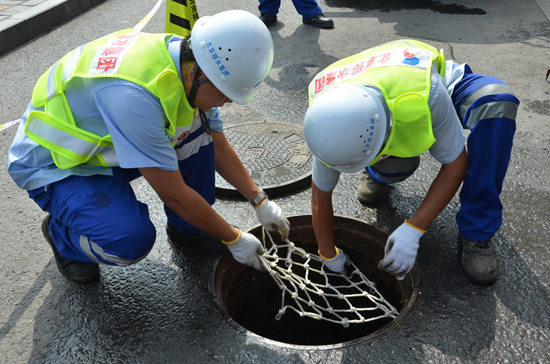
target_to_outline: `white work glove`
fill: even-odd
[[[350,264],[348,256],[340,249],[336,248],[337,254],[334,258],[328,259],[324,257],[319,253],[319,255],[323,261],[326,267],[333,272],[342,274],[346,273],[345,267]]]
[[[279,230],[279,232],[282,236],[282,239],[289,236],[290,224],[282,212],[281,208],[275,203],[266,198],[263,203],[258,206],[254,207],[259,222],[270,231],[275,231]]]
[[[259,259],[259,255],[264,254],[264,248],[258,239],[253,235],[239,230],[239,236],[232,242],[221,241],[226,245],[236,261],[243,264],[251,266],[258,270],[263,271],[265,270]]]
[[[406,274],[410,272],[414,265],[419,245],[419,241],[425,231],[415,227],[405,220],[405,222],[396,229],[388,238],[385,248],[385,258],[379,262],[379,268],[384,270],[391,274],[396,276],[398,280],[403,280]]]

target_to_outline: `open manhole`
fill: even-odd
[[[235,151],[257,186],[261,188],[271,197],[286,193],[311,184],[312,155],[307,145],[304,135],[302,126],[285,122],[271,121],[253,121],[234,125],[224,128],[224,134]],[[242,198],[241,194],[218,174],[216,172],[216,195],[233,198]]]
[[[378,291],[398,312],[395,318],[384,318],[358,324],[350,324],[347,328],[340,324],[301,316],[296,312],[289,310],[278,320],[274,319],[281,307],[281,298],[282,292],[269,274],[237,263],[228,251],[218,259],[212,278],[211,288],[219,305],[239,329],[243,329],[257,339],[277,345],[308,349],[331,349],[368,342],[383,334],[400,323],[410,310],[418,295],[420,278],[417,265],[402,281],[378,269],[378,263],[384,254],[384,246],[388,236],[386,232],[355,218],[335,216],[335,241],[348,255],[353,262],[370,281],[375,282]],[[307,252],[316,254],[317,248],[310,215],[288,217],[291,224],[290,240]],[[248,231],[262,240],[262,227],[258,226]]]

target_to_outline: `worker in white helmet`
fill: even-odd
[[[259,239],[232,226],[212,209],[215,198],[215,170],[253,204],[259,221],[268,228],[288,236],[289,224],[281,210],[253,181],[223,134],[223,122],[219,116],[219,107],[232,102],[247,104],[270,70],[274,54],[272,39],[266,26],[255,16],[240,9],[200,18],[194,25],[190,38],[183,39],[172,34],[152,34],[124,30],[88,43],[68,53],[39,79],[10,149],[8,171],[14,180],[48,214],[42,224],[42,232],[52,248],[60,273],[74,282],[87,282],[97,278],[100,264],[124,266],[135,263],[147,256],[155,242],[156,230],[149,217],[148,207],[137,199],[129,183],[142,175],[164,203],[168,219],[167,230],[171,241],[179,243],[198,244],[208,239],[215,248],[227,246],[237,261],[261,269],[259,257],[263,249]]]
[[[388,238],[385,248],[385,256],[378,266],[401,280],[414,267],[420,239],[432,222],[451,200],[463,182],[460,198],[461,206],[456,218],[461,249],[460,259],[464,272],[470,280],[483,284],[493,283],[499,275],[499,262],[492,240],[502,221],[502,205],[499,197],[511,154],[518,100],[509,86],[496,78],[474,74],[468,65],[444,60],[443,53],[425,43],[412,40],[400,40],[378,46],[336,62],[318,74],[309,86],[310,106],[305,116],[304,127],[306,141],[314,156],[312,179],[312,204],[313,224],[320,255],[329,269],[342,273],[348,258],[334,240],[332,194],[341,172],[350,173],[362,171],[359,181],[358,198],[361,203],[372,207],[388,198],[391,184],[402,181],[414,173],[419,165],[421,154],[428,151],[442,166],[421,204]],[[463,129],[471,129],[466,152]]]

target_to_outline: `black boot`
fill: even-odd
[[[466,275],[471,281],[482,284],[489,284],[494,282],[497,280],[499,273],[499,263],[497,253],[491,241],[473,241],[465,239],[459,234],[460,252],[460,258],[463,269]]]
[[[52,218],[52,215],[48,214],[44,219],[42,223],[42,231],[45,238],[51,247],[53,251],[57,267],[62,274],[68,279],[74,282],[81,283],[89,282],[97,278],[99,271],[99,264],[95,263],[83,262],[77,261],[62,257],[57,250],[49,229],[49,224]]]
[[[319,28],[326,29],[332,28],[334,27],[334,23],[332,19],[325,17],[323,13],[321,13],[311,18],[303,18],[303,23],[313,25]]]
[[[265,24],[267,28],[268,27],[277,22],[277,17],[275,14],[274,16],[263,13],[259,16],[260,20]]]
[[[223,251],[227,250],[226,244],[225,246],[220,239],[212,235],[202,231],[197,233],[189,234],[184,234],[180,232],[168,221],[166,227],[166,231],[169,239],[175,247],[182,247],[186,246],[203,247],[210,249]]]
[[[376,205],[383,201],[387,199],[390,193],[391,186],[389,184],[380,182],[372,178],[369,173],[364,169],[359,179],[357,195],[358,200],[363,204],[368,205]]]

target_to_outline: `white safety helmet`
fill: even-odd
[[[226,97],[239,104],[247,104],[252,98],[255,89],[266,77],[271,68],[274,54],[274,48],[271,36],[265,24],[256,16],[249,12],[242,10],[230,10],[211,16],[200,17],[193,26],[191,36],[191,46],[196,62],[213,85],[221,91]]]
[[[304,123],[305,139],[312,153],[323,162],[338,171],[350,173],[358,171],[368,166],[380,152],[383,145],[388,127],[385,110],[379,99],[364,86],[353,83],[340,83],[331,87],[314,99],[306,113]]]

